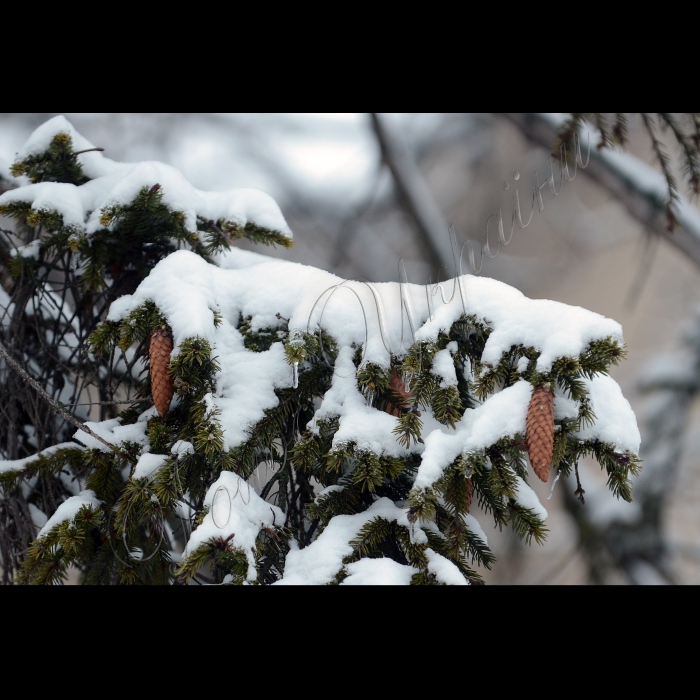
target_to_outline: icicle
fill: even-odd
[[[294,389],[298,388],[298,365],[300,364],[296,360],[293,364],[293,387]]]
[[[555,485],[560,477],[561,473],[559,472],[558,472],[555,478],[549,491],[548,500],[551,499]]]
[[[372,406],[374,398],[374,390],[370,390],[367,395],[367,406]]]

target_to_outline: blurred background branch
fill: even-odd
[[[687,255],[696,265],[700,265],[700,215],[684,198],[678,201],[679,211],[676,215],[676,228],[670,231],[668,225],[667,207],[668,203],[667,190],[662,175],[653,171],[650,167],[630,155],[597,148],[592,143],[590,163],[582,172],[616,198],[637,221]],[[563,121],[551,115],[534,113],[508,113],[503,115],[513,123],[530,141],[547,150],[552,150],[556,145]],[[586,149],[586,139],[584,135],[582,147]]]
[[[419,235],[425,247],[426,256],[433,267],[450,269],[453,257],[447,233],[448,228],[423,176],[415,161],[409,153],[405,145],[384,123],[379,114],[371,113],[372,126],[381,150],[382,159],[392,173],[401,202],[414,221]]]

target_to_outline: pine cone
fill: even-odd
[[[400,376],[395,370],[392,370],[390,382],[390,389],[403,401],[404,405],[406,404],[411,395]],[[401,411],[395,407],[390,411],[387,406],[386,412],[394,416],[398,417],[401,415]]]
[[[163,417],[168,411],[174,392],[173,379],[168,370],[173,346],[172,334],[163,329],[156,329],[151,336],[149,348],[150,366],[151,390],[154,403],[160,416]]]
[[[470,511],[473,498],[474,486],[473,478],[469,478],[466,480],[467,484],[467,489],[466,510],[467,514]]]
[[[536,388],[533,393],[528,408],[526,422],[526,435],[527,449],[532,466],[537,476],[544,482],[548,481],[554,446],[554,395],[548,384]]]

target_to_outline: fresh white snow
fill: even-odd
[[[174,211],[181,211],[185,217],[185,228],[193,233],[197,228],[197,216],[217,221],[221,219],[240,225],[251,222],[263,227],[278,231],[291,239],[292,233],[274,199],[260,190],[249,188],[237,189],[226,192],[206,192],[194,188],[175,167],[158,162],[118,163],[94,151],[77,156],[85,173],[92,180],[80,186],[64,183],[47,182],[32,184],[6,192],[0,198],[0,205],[15,202],[29,202],[34,210],[56,211],[62,215],[64,225],[92,235],[104,228],[99,220],[103,209],[110,206],[130,204],[141,189],[160,185],[164,203]],[[58,116],[40,126],[31,136],[18,154],[19,160],[46,150],[54,136],[61,132],[71,134],[75,150],[94,148],[92,144],[77,133],[65,117]]]
[[[81,446],[71,442],[67,442],[51,446],[38,453],[25,458],[14,460],[0,460],[0,473],[12,472],[17,471],[22,471],[28,465],[44,456],[49,456],[60,449],[69,448],[74,448],[81,449]]]
[[[113,302],[107,319],[118,322],[148,301],[155,303],[173,330],[175,358],[185,340],[197,336],[208,340],[220,366],[215,390],[204,398],[223,430],[224,449],[236,448],[249,438],[251,428],[279,403],[275,390],[295,387],[295,373],[285,358],[283,342],[274,342],[267,352],[250,352],[237,328],[240,316],[251,317],[252,330],[282,327],[278,317],[289,319],[290,337],[323,328],[339,345],[330,389],[321,400],[309,429],[316,430],[320,419],[338,418],[339,428],[332,441],[335,449],[351,444],[358,450],[399,457],[415,452],[422,456],[413,487],[417,491],[432,487],[459,455],[482,451],[502,438],[525,433],[526,410],[534,387],[523,379],[466,411],[453,430],[437,422],[429,409],[422,411],[422,443],[405,449],[393,433],[398,418],[373,408],[358,389],[353,354],[362,347],[362,366],[370,361],[388,369],[392,354],[401,358],[415,341],[433,342],[464,314],[475,317],[492,328],[481,359],[494,367],[515,344],[538,350],[537,370],[547,372],[558,357],[580,355],[592,341],[610,337],[622,342],[621,325],[594,312],[552,301],[529,299],[516,289],[492,279],[465,275],[441,284],[448,294],[432,294],[424,285],[388,283],[374,284],[345,280],[326,271],[234,248],[217,255],[215,266],[190,251],[180,250],[160,261],[134,293]],[[78,234],[101,235],[100,215],[105,207],[131,203],[141,188],[160,184],[165,204],[184,214],[186,229],[196,231],[197,216],[244,225],[249,222],[293,236],[275,200],[259,190],[243,189],[208,193],[194,188],[177,169],[159,162],[117,163],[95,151],[78,156],[91,181],[78,187],[60,183],[25,184],[0,196],[0,204],[29,201],[33,209],[57,211]],[[233,472],[223,472],[207,493],[205,504],[210,510],[188,540],[183,557],[213,537],[230,538],[230,546],[244,550],[248,561],[248,581],[256,579],[254,548],[261,529],[283,525],[285,513],[261,499],[250,486]],[[406,509],[381,497],[363,513],[336,516],[309,547],[289,551],[282,584],[323,584],[332,581],[353,549],[349,543],[370,519],[380,516],[408,527],[417,542],[428,543],[423,528],[409,523]],[[609,442],[620,452],[638,453],[640,438],[633,411],[614,379],[604,374],[585,381],[596,420],[578,433],[578,439]],[[133,425],[121,425],[119,418],[86,425],[110,443],[133,442],[142,447],[132,478],[152,478],[169,456],[150,453],[145,424],[157,411],[151,407]],[[416,570],[387,559],[364,559],[347,566],[346,585],[408,583]],[[37,128],[18,155],[19,159],[44,151],[57,132],[71,133],[76,151],[93,147],[61,116]],[[443,387],[458,385],[453,358],[458,346],[453,341],[433,356],[432,371]],[[40,530],[42,535],[57,523],[72,519],[83,504],[100,505],[92,491],[83,491],[64,502]],[[443,583],[466,583],[455,564],[428,548],[429,570]],[[548,514],[531,488],[518,477],[514,499],[544,520]],[[578,404],[555,389],[555,419],[577,418]],[[109,448],[80,429],[72,436],[88,448],[109,452]],[[0,472],[23,469],[36,457],[0,462]],[[170,450],[178,458],[195,452],[192,443],[180,440]],[[15,251],[24,257],[38,256],[39,240]],[[471,514],[466,521],[471,531],[486,542],[485,533]],[[29,301],[51,315],[51,295]],[[529,361],[522,357],[516,368],[522,374]],[[215,312],[222,318],[219,327],[214,326]],[[318,497],[341,487],[328,487]],[[32,515],[40,523],[41,512]]]
[[[240,314],[252,317],[253,328],[280,326],[275,314],[290,319],[290,333],[316,330],[319,320],[340,346],[331,389],[324,398],[315,418],[340,416],[340,428],[334,439],[335,446],[354,441],[359,448],[401,457],[406,453],[392,434],[397,418],[371,408],[357,388],[351,359],[356,345],[364,345],[364,360],[388,366],[391,351],[406,350],[412,342],[398,313],[388,313],[391,308],[399,309],[400,285],[392,283],[370,285],[346,281],[325,271],[233,248],[219,259],[223,267],[212,266],[191,252],[177,251],[159,263],[133,295],[123,297],[112,304],[108,319],[118,321],[147,301],[154,301],[173,329],[175,352],[187,337],[199,336],[209,340],[223,370],[218,374],[216,393],[207,400],[220,409],[225,448],[235,447],[247,439],[249,429],[279,402],[273,389],[293,386],[293,369],[286,361],[281,343],[274,343],[267,352],[257,353],[247,350],[236,327]],[[555,302],[528,299],[518,291],[491,279],[463,276],[467,312],[487,319],[493,328],[483,356],[495,364],[514,343],[541,349],[539,369],[547,369],[559,355],[579,355],[590,341],[611,336],[621,339],[620,325],[595,313]],[[459,452],[487,447],[502,437],[524,432],[527,404],[533,387],[523,381],[488,398],[482,406],[467,411],[454,432],[426,417],[424,431],[425,451],[416,486],[431,485]],[[403,293],[410,296],[418,327],[416,338],[436,338],[441,327],[445,329],[464,312],[458,294],[450,304],[434,298],[431,320],[423,286],[407,284]],[[447,386],[457,381],[449,347],[437,354],[434,370]],[[638,434],[633,414],[618,400],[615,406],[624,410],[615,430],[615,444],[625,442],[622,432]],[[560,417],[575,417],[576,405],[560,395],[555,407]],[[602,425],[599,419],[585,434],[594,436]],[[219,328],[214,327],[214,308],[224,319]]]
[[[37,539],[41,538],[56,526],[64,522],[73,520],[83,506],[90,506],[96,509],[101,505],[101,501],[97,499],[96,494],[91,490],[84,490],[77,495],[69,498],[60,505],[52,516],[45,524],[38,534]]]
[[[590,395],[591,408],[596,416],[595,424],[583,428],[577,435],[581,440],[598,440],[612,444],[617,452],[622,453],[629,452],[633,454],[639,454],[641,438],[634,413],[628,400],[624,397],[618,384],[609,375],[599,375],[591,380],[587,379],[583,380]]]
[[[322,585],[331,582],[342,567],[343,558],[353,553],[350,543],[364,525],[376,517],[381,517],[410,527],[414,530],[415,542],[427,542],[427,535],[418,527],[414,528],[409,524],[405,510],[397,507],[389,498],[380,498],[365,511],[352,515],[339,515],[334,517],[316,540],[302,550],[292,548],[287,556],[284,577],[273,585]],[[367,569],[361,568],[353,572],[369,575]]]
[[[384,557],[376,559],[362,559],[347,565],[346,570],[350,574],[340,585],[410,585],[412,576],[420,572],[416,569],[408,565],[403,565],[389,558]],[[465,579],[460,575],[463,584]]]
[[[224,471],[208,490],[203,504],[211,508],[203,521],[191,535],[182,556],[186,557],[207,541],[213,538],[229,539],[229,545],[233,548],[241,548],[245,553],[249,563],[247,580],[252,581],[256,579],[254,548],[261,529],[284,525],[285,515],[278,507],[265,501],[258,496],[248,483],[232,472]]]
[[[133,479],[147,478],[149,480],[154,478],[158,469],[163,465],[168,458],[167,455],[147,453],[141,455],[134,469],[132,476]]]

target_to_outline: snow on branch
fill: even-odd
[[[78,134],[65,117],[59,116],[48,121],[34,132],[18,155],[18,160],[13,167],[13,174],[32,173],[39,166],[33,160],[60,144],[62,138],[69,137],[74,150],[69,155],[74,157],[82,175],[77,177],[78,185],[67,182],[41,182],[35,179],[35,183],[5,192],[0,198],[0,208],[10,213],[14,207],[24,203],[33,212],[50,212],[59,216],[63,227],[79,233],[94,234],[109,226],[111,213],[133,202],[141,189],[151,190],[157,186],[162,193],[162,202],[172,210],[182,213],[184,226],[188,232],[197,233],[199,219],[227,228],[244,228],[250,224],[278,234],[291,242],[292,234],[276,202],[267,194],[257,189],[245,188],[222,192],[206,192],[194,188],[176,168],[159,162],[119,163],[106,157],[88,141]]]
[[[39,244],[10,257],[12,279],[27,280],[59,256],[82,268],[71,283],[89,330],[66,323],[69,342],[90,347],[90,372],[112,378],[117,350],[123,354],[123,368],[99,396],[113,399],[119,388],[138,398],[159,393],[157,378],[167,377],[167,398],[150,408],[139,402],[108,420],[80,424],[55,401],[50,405],[79,430],[71,436],[85,445],[59,449],[21,464],[9,463],[0,481],[13,489],[25,476],[75,474],[71,497],[50,512],[40,540],[30,545],[21,570],[23,582],[58,582],[72,562],[83,568],[89,583],[201,581],[223,583],[363,583],[462,584],[482,581],[473,564],[489,567],[494,560],[481,525],[469,511],[475,500],[499,527],[510,526],[526,541],[544,541],[546,512],[528,483],[533,470],[541,480],[572,473],[582,455],[594,455],[607,472],[611,492],[631,501],[631,476],[639,472],[639,434],[631,408],[607,372],[625,356],[621,325],[596,313],[548,300],[535,300],[498,281],[466,274],[436,285],[352,282],[315,268],[229,247],[242,234],[261,243],[291,244],[291,234],[274,200],[254,190],[203,194],[172,167],[157,163],[114,164],[59,117],[35,131],[9,174],[32,180],[0,195],[0,211],[28,224]],[[35,314],[49,320],[61,306],[50,295],[33,307]],[[427,207],[431,202],[415,186],[411,192]],[[43,388],[19,372],[45,400]],[[96,312],[94,291],[105,290]],[[136,362],[150,373],[142,380]]]

